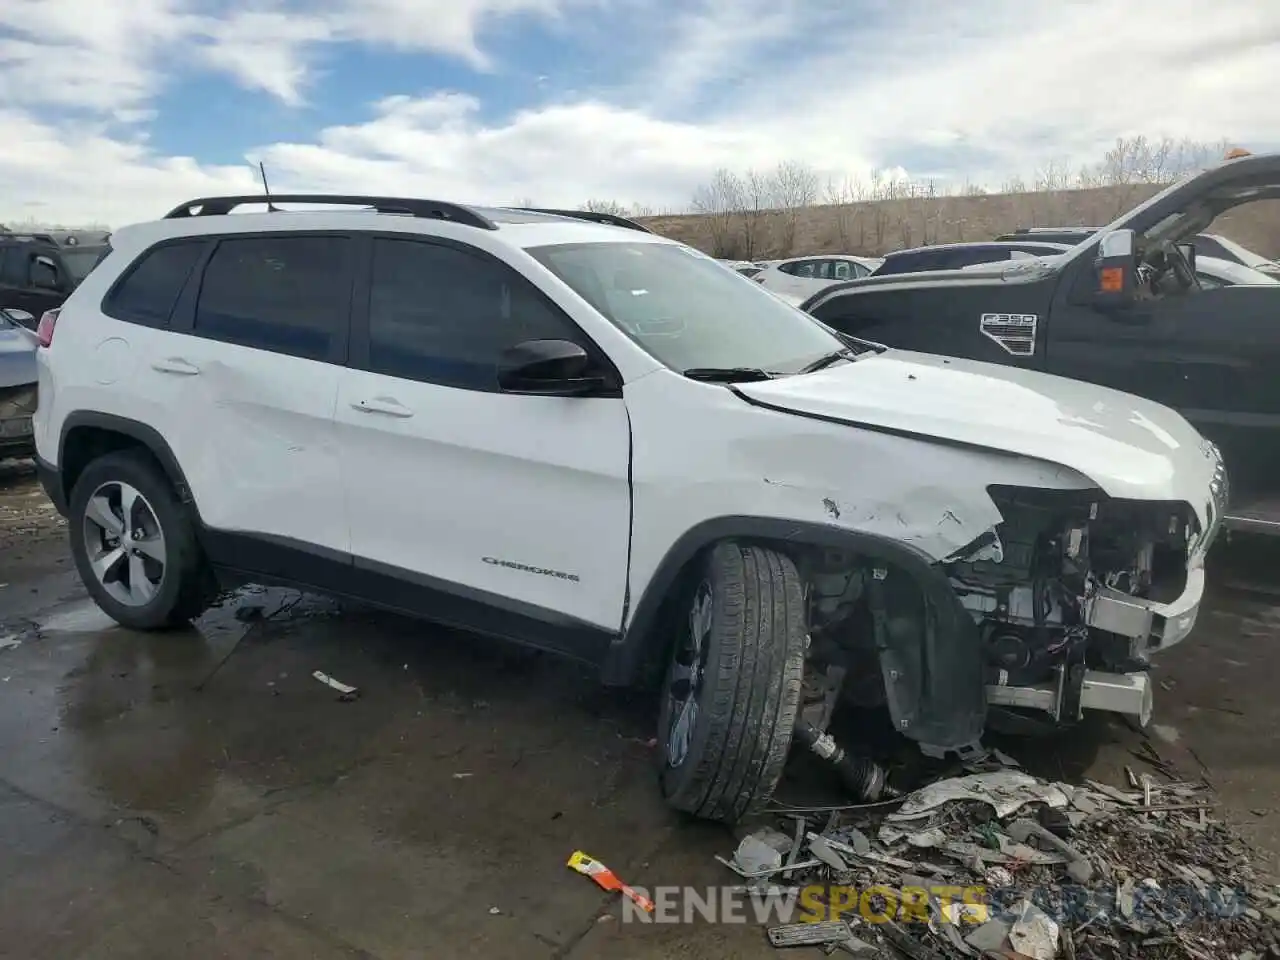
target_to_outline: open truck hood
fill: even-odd
[[[1213,482],[1218,463],[1216,452],[1181,415],[1154,402],[1125,393],[1046,374],[1004,366],[891,349],[814,373],[734,385],[734,390],[752,402],[781,410],[919,438],[960,444],[1032,458],[1066,467],[1086,476],[1110,497],[1126,499],[1187,502],[1196,511],[1203,529],[1211,523]]]

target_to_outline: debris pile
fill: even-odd
[[[1005,960],[1116,960],[1141,956],[1158,960],[1280,960],[1280,889],[1261,883],[1250,866],[1248,848],[1212,815],[1214,803],[1206,784],[1129,774],[1128,790],[1089,780],[1080,786],[1046,782],[1016,769],[1003,755],[999,761],[967,766],[964,774],[929,784],[892,806],[793,814],[743,839],[732,859],[718,858],[758,892],[799,893],[797,914],[768,930],[770,943],[779,948],[805,945],[862,956],[919,960],[996,957]]]

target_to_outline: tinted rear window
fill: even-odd
[[[104,308],[105,313],[118,319],[150,326],[163,326],[167,323],[181,291],[204,248],[203,240],[168,244],[154,248],[144,254],[109,296]]]
[[[345,341],[351,298],[351,281],[347,252],[350,242],[345,237],[292,235],[231,239],[220,242],[204,273],[193,331],[200,336],[310,359],[327,359],[337,335]]]

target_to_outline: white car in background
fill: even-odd
[[[804,299],[834,283],[857,279],[870,275],[883,261],[879,258],[871,258],[848,255],[814,255],[774,261],[766,264],[764,269],[752,278],[772,292],[789,294]]]

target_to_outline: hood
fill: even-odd
[[[914,290],[940,286],[953,287],[957,286],[986,287],[996,284],[1036,283],[1060,269],[1058,256],[1046,256],[984,264],[980,266],[1003,269],[977,270],[965,268],[876,275],[835,283],[816,292],[803,301],[800,307],[808,313],[821,301],[835,294],[856,293],[863,289],[874,290],[897,286],[908,286]]]
[[[1086,476],[1109,496],[1124,499],[1182,501],[1194,507],[1204,529],[1209,525],[1216,453],[1181,415],[1154,402],[1090,384],[1010,367],[891,349],[815,373],[733,386],[746,399],[777,409],[1032,458],[1066,467]]]
[[[37,342],[33,333],[15,325],[0,316],[0,388],[16,386],[34,383],[38,380],[36,358]]]

